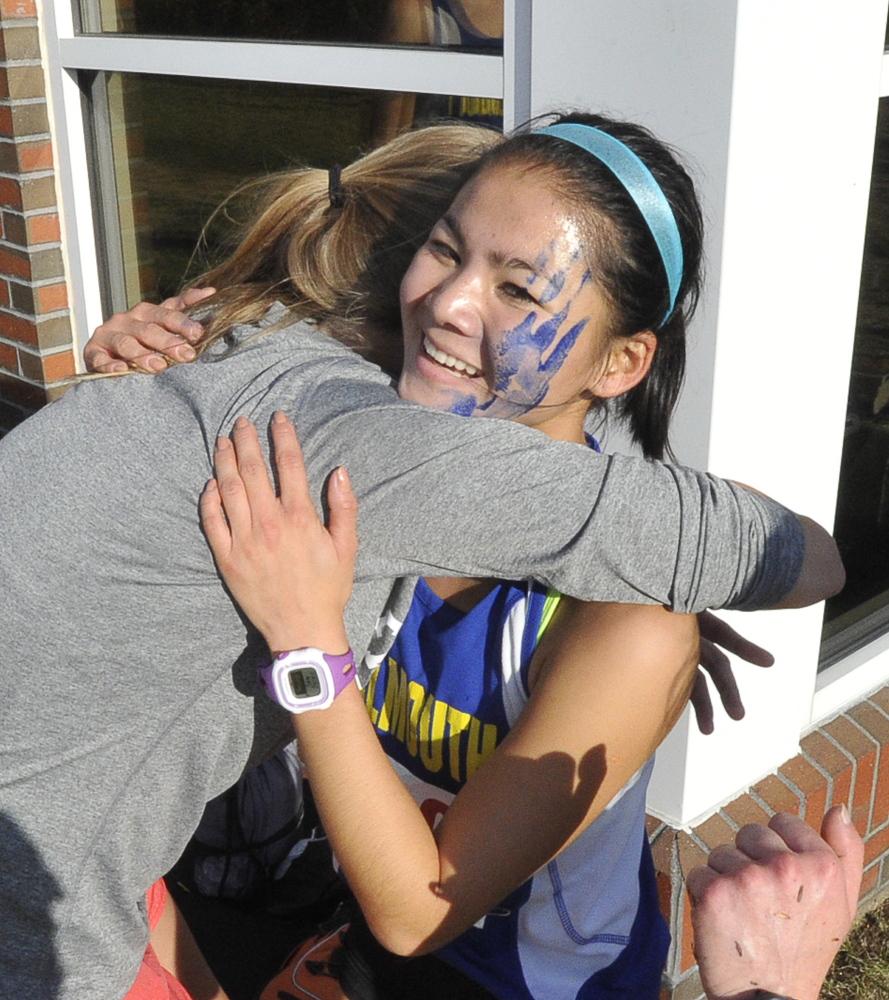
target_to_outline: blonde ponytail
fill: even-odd
[[[244,185],[213,216],[228,211],[231,199],[248,200],[252,217],[230,257],[191,282],[191,286],[213,285],[219,292],[200,305],[210,309],[202,349],[219,339],[239,323],[255,323],[276,299],[288,306],[291,320],[311,318],[322,324],[328,333],[390,371],[397,372],[401,356],[398,301],[398,286],[415,250],[447,208],[480,155],[502,139],[498,134],[472,125],[431,126],[398,137],[341,170],[341,207],[331,205],[328,193],[329,172],[310,168],[294,169]]]

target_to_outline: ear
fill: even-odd
[[[598,378],[590,387],[591,394],[599,398],[613,398],[626,393],[644,379],[650,368],[657,345],[657,336],[651,331],[645,330],[628,337],[621,338],[613,344],[605,369]]]

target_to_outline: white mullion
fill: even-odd
[[[505,0],[504,8],[503,73],[504,130],[508,131],[529,119],[531,112],[531,57],[532,45],[531,0]]]
[[[503,98],[503,56],[421,48],[397,48],[267,42],[246,42],[199,39],[167,39],[106,35],[63,38],[58,41],[64,68],[274,82],[343,88],[384,90],[494,98]]]

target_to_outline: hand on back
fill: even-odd
[[[237,419],[231,439],[219,438],[215,455],[216,478],[208,484],[200,501],[203,526],[221,574],[241,608],[261,632],[273,653],[311,645],[330,653],[342,653],[348,645],[341,616],[351,593],[356,544],[357,504],[344,469],[334,470],[328,483],[329,529],[320,520],[310,497],[302,455],[293,424],[279,411],[272,420],[274,459],[281,491],[277,496],[268,473],[255,426],[243,417]]]
[[[187,289],[180,295],[166,300],[159,305],[141,302],[128,311],[116,314],[96,329],[84,349],[84,360],[88,370],[106,374],[126,371],[132,369],[149,373],[161,372],[172,363],[190,362],[196,356],[193,346],[203,334],[203,327],[185,314],[184,310],[215,293],[213,288]]]

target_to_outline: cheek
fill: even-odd
[[[402,280],[400,288],[400,301],[402,310],[408,309],[415,304],[434,288],[437,281],[436,269],[434,263],[420,251],[413,259]]]

